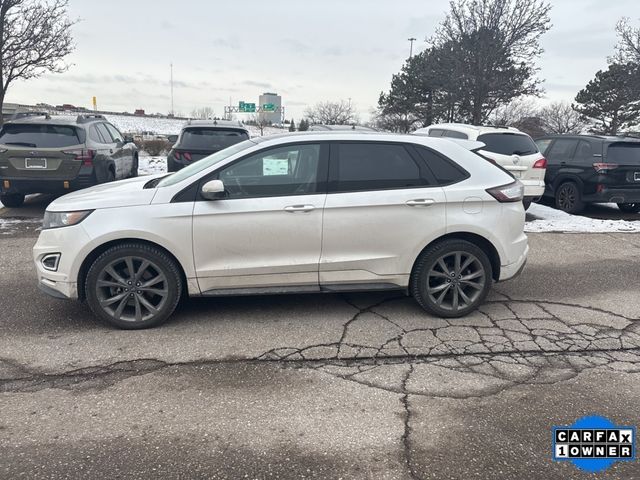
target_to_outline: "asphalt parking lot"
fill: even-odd
[[[38,292],[30,252],[46,200],[38,200],[23,210],[0,212],[5,221],[21,217],[25,221],[4,223],[0,241],[0,478],[331,478],[586,478],[574,465],[551,461],[551,426],[569,424],[583,415],[600,414],[619,424],[639,426],[640,370],[640,236],[631,234],[530,234],[530,260],[521,278],[499,285],[478,313],[450,321],[429,317],[410,299],[394,294],[308,295],[193,299],[184,303],[170,322],[158,329],[134,332],[117,331],[96,322],[85,305],[52,299]],[[618,463],[597,478],[639,478],[639,463]]]

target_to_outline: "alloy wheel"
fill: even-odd
[[[153,318],[163,307],[167,300],[169,294],[167,277],[160,267],[150,260],[134,256],[128,256],[110,262],[99,272],[96,284],[96,297],[105,313],[116,320],[128,322],[142,322]]]
[[[575,188],[571,184],[567,184],[562,186],[558,192],[558,205],[562,210],[567,212],[573,210],[575,206],[577,199],[577,192]]]
[[[482,293],[485,286],[485,270],[479,259],[472,254],[462,251],[453,251],[445,254],[438,258],[426,275],[427,293],[430,298],[438,307],[454,312],[466,309],[475,302]]]

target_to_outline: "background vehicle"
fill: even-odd
[[[628,213],[640,213],[640,140],[627,137],[617,137],[590,135],[557,135],[541,137],[535,141],[548,160],[545,195],[554,198],[557,209],[570,213],[577,213],[583,210],[586,203],[617,203],[621,210]]]
[[[510,279],[522,270],[528,250],[522,203],[523,185],[490,162],[478,162],[476,154],[453,142],[411,135],[320,132],[259,137],[237,144],[169,176],[129,180],[104,188],[74,193],[56,200],[48,207],[34,256],[41,288],[54,296],[86,298],[95,315],[121,328],[141,328],[159,324],[171,315],[184,289],[191,295],[209,295],[357,291],[398,289],[409,293],[430,313],[444,317],[457,317],[467,314],[483,302],[493,282]]]
[[[481,156],[496,163],[508,171],[524,185],[524,198],[523,202],[526,209],[543,195],[546,164],[545,159],[530,136],[512,127],[478,126],[451,123],[432,125],[415,131],[414,133],[436,137],[440,137],[479,141],[485,143],[485,147],[478,151]]]
[[[376,132],[376,130],[372,128],[358,125],[334,125],[314,124],[309,127],[309,131],[350,131],[369,132]]]
[[[205,157],[237,143],[244,141],[250,137],[250,133],[241,123],[222,120],[195,120],[187,123],[182,129],[177,140],[170,150],[167,159],[167,168],[169,172],[174,172]]]
[[[0,199],[5,206],[18,207],[22,205],[26,194],[39,193],[62,193],[124,178],[137,176],[138,166],[138,152],[131,138],[126,138],[101,115],[80,115],[76,117],[20,114],[20,118],[5,123],[0,132]]]

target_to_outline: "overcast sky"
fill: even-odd
[[[82,20],[73,30],[77,48],[68,61],[74,65],[66,73],[14,84],[8,92],[7,102],[68,104],[90,107],[92,96],[97,96],[99,109],[129,112],[141,107],[148,112],[168,112],[170,108],[170,62],[174,64],[175,111],[186,115],[195,107],[212,106],[218,116],[223,114],[224,105],[240,101],[257,102],[260,92],[275,91],[282,95],[287,117],[300,118],[306,106],[322,100],[352,99],[364,119],[376,104],[380,91],[388,89],[391,76],[400,69],[409,52],[409,36],[418,38],[415,48],[421,49],[448,8],[448,0],[326,0],[311,2],[303,0],[236,1],[183,0],[70,0],[70,14]],[[546,100],[572,99],[598,69],[604,68],[616,42],[614,27],[620,16],[631,16],[637,24],[640,11],[639,0],[554,0],[551,14],[553,27],[542,39],[545,52],[539,62],[541,77],[545,79]]]

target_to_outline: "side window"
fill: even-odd
[[[592,147],[590,142],[584,140],[580,140],[577,148],[574,155],[574,160],[581,163],[589,163],[593,162],[593,152]]]
[[[427,148],[416,146],[416,149],[434,175],[439,185],[448,185],[459,182],[469,177],[467,172],[449,160]]]
[[[444,137],[462,139],[468,139],[468,136],[464,133],[451,130],[446,130],[443,135]]]
[[[399,144],[369,143],[338,143],[336,147],[337,153],[337,164],[332,164],[331,171],[332,182],[331,191],[360,191],[417,187],[428,184],[421,175],[419,166],[409,154],[404,146]]]
[[[116,143],[121,143],[124,141],[122,136],[118,130],[113,126],[112,125],[107,123],[108,124],[104,124],[109,131],[112,137]]]
[[[429,130],[428,136],[433,137],[442,137],[446,130],[434,128]]]
[[[551,162],[557,164],[571,160],[572,157],[577,145],[577,140],[567,139],[556,139],[546,155],[547,160]]]
[[[553,140],[551,139],[540,139],[535,141],[535,142],[538,147],[538,148],[543,155]]]
[[[111,136],[109,132],[105,126],[105,124],[99,123],[95,125],[98,132],[104,140],[105,142],[102,143],[114,143],[114,141]]]
[[[89,130],[89,136],[90,140],[97,143],[104,144],[111,143],[111,141],[106,141],[99,132],[96,127],[97,126],[91,126]]]
[[[217,177],[224,182],[227,198],[244,198],[297,195],[315,193],[317,189],[317,179],[321,148],[319,144],[304,144],[300,145],[290,145],[261,152],[240,160],[222,169]]]

